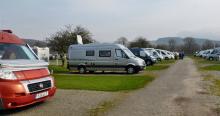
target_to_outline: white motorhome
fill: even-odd
[[[50,58],[49,49],[48,47],[40,48],[42,47],[36,47],[36,45],[33,49],[33,50],[40,60],[45,60],[43,61],[49,62],[49,56]]]
[[[128,74],[137,73],[142,70],[143,70],[146,65],[144,60],[141,59],[137,57],[126,47],[122,45],[118,44],[86,44],[82,45],[78,44],[79,45],[73,45],[69,46],[68,53],[68,66],[69,70],[78,70],[80,74],[81,73],[86,73],[87,71],[91,72],[98,71],[127,71]]]

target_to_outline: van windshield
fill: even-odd
[[[33,60],[37,60],[36,56],[33,53],[27,46],[23,45],[14,44],[10,44],[0,43],[0,60],[13,60],[20,59]]]
[[[128,49],[123,49],[123,50],[127,55],[129,57],[137,57]]]
[[[152,54],[151,50],[144,50],[144,51],[147,55],[148,56],[152,56]]]

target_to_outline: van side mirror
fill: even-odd
[[[145,57],[146,55],[144,51],[140,51],[140,55],[141,57]]]

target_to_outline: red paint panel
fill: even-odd
[[[24,41],[15,35],[7,32],[0,32],[0,43],[5,43],[18,44],[25,44]]]
[[[17,71],[15,72],[14,73],[18,79],[19,80],[27,80],[40,78],[44,77],[49,76],[49,71],[48,73],[47,69],[36,69],[34,70]]]

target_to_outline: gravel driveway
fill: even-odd
[[[206,93],[203,89],[203,82],[201,77],[194,64],[193,63],[192,59],[186,58],[186,59],[179,61],[170,68],[162,75],[146,87],[131,93],[122,101],[115,107],[110,110],[105,114],[108,116],[219,116],[219,109],[216,108],[216,105],[220,103],[219,97],[211,96]]]
[[[19,109],[1,112],[0,111],[0,115],[4,115],[21,116],[88,116],[90,115],[89,111],[91,110],[89,109],[93,109],[98,105],[104,101],[111,101],[111,99],[116,97],[118,95],[117,91],[116,93],[105,92],[91,91],[69,90],[58,90],[54,98],[51,99],[43,103],[36,104],[34,105]]]

